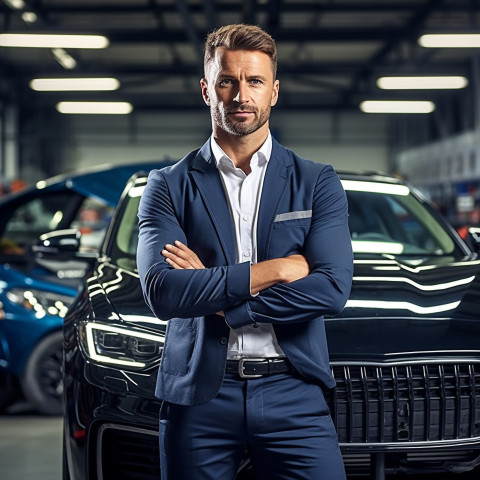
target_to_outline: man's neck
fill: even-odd
[[[242,169],[247,175],[251,172],[250,161],[252,157],[261,147],[267,138],[269,132],[267,124],[265,126],[256,131],[251,134],[243,136],[235,136],[218,129],[213,134],[215,140],[225,153],[233,162],[236,167]]]

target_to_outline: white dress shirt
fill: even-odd
[[[257,228],[258,214],[265,173],[270,159],[272,148],[271,134],[270,133],[262,146],[252,157],[250,163],[251,173],[247,175],[242,169],[235,167],[234,163],[224,152],[212,136],[211,141],[211,146],[224,188],[235,229],[237,248],[237,263],[248,261],[253,264],[257,262]],[[236,329],[231,329],[230,333],[227,359],[237,359],[243,357],[274,357],[285,356],[279,345],[272,324],[257,323],[256,326],[251,325]]]

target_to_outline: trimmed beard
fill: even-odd
[[[240,111],[247,111],[247,109],[237,108],[226,108],[222,110],[215,108],[211,108],[211,113],[213,121],[216,125],[226,132],[233,135],[240,136],[245,136],[255,132],[265,125],[268,121],[270,116],[271,106],[265,109],[260,111],[256,108],[252,110],[252,107],[248,107],[248,111],[253,111],[255,116],[252,122],[244,121],[232,121],[229,117],[229,112]]]

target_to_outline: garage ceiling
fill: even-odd
[[[477,52],[473,49],[424,49],[416,42],[421,33],[468,32],[478,30],[480,2],[473,0],[235,0],[25,0],[25,7],[17,11],[10,5],[12,1],[0,0],[1,32],[90,33],[107,35],[111,43],[105,50],[68,50],[78,63],[74,70],[65,70],[55,59],[50,49],[0,47],[0,76],[4,100],[13,96],[22,104],[48,106],[62,100],[119,100],[132,102],[135,109],[194,109],[203,107],[199,87],[199,79],[202,73],[202,44],[207,32],[218,25],[241,22],[258,24],[271,33],[277,41],[279,53],[280,102],[278,108],[338,110],[358,109],[359,102],[368,98],[417,98],[436,99],[443,92],[387,92],[379,90],[375,83],[378,76],[388,74],[455,74],[468,76],[471,85],[478,80],[471,78]],[[33,92],[28,86],[30,79],[41,76],[111,76],[119,79],[122,85],[117,91],[105,93],[55,93]],[[30,25],[21,18],[24,11],[34,12],[38,20]]]

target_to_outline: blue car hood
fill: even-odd
[[[135,173],[139,171],[149,171],[155,168],[159,168],[167,164],[158,161],[154,162],[131,164],[120,166],[113,166],[109,168],[102,167],[102,169],[70,177],[66,179],[66,185],[71,189],[77,192],[90,197],[96,197],[104,202],[114,206],[116,205],[128,179]]]

